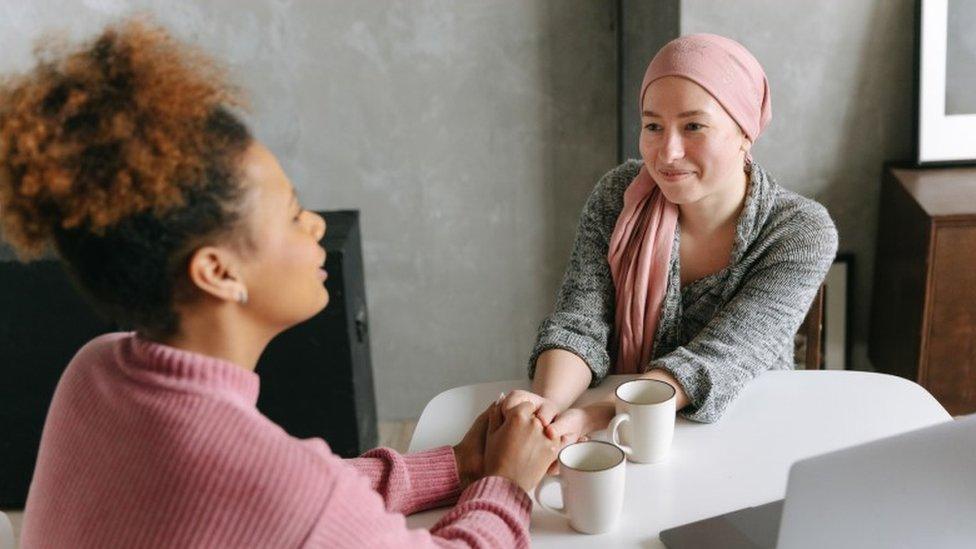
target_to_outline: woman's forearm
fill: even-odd
[[[612,392],[605,397],[587,406],[583,409],[586,414],[586,420],[584,428],[585,432],[589,432],[606,428],[615,413],[615,407],[616,395]],[[690,400],[680,383],[668,371],[661,369],[652,369],[640,376],[641,379],[651,379],[665,382],[675,387],[676,410],[680,410],[689,404]]]
[[[561,349],[550,349],[541,353],[537,358],[535,374],[532,385],[533,392],[549,400],[561,410],[570,407],[589,385],[592,378],[592,373],[585,361],[574,353]]]
[[[550,349],[538,355],[532,387],[532,392],[549,400],[562,411],[570,407],[588,387],[592,377],[592,373],[585,361],[573,353],[562,349]],[[591,404],[583,409],[586,418],[582,427],[584,433],[605,428],[615,413],[615,396],[612,392],[604,398]],[[676,409],[680,410],[690,403],[690,399],[680,383],[668,371],[661,369],[653,369],[639,376],[645,379],[654,379],[666,382],[676,389]]]
[[[690,399],[680,383],[671,373],[663,369],[657,368],[648,371],[640,376],[643,379],[651,379],[665,382],[673,386],[676,392],[675,399],[676,399],[675,408],[679,411],[690,403]]]

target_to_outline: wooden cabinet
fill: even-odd
[[[879,371],[898,375],[916,381],[932,393],[952,415],[976,413],[976,168],[899,168],[890,166],[885,169],[881,192],[869,350],[874,367]]]

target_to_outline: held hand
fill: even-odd
[[[538,417],[544,426],[548,426],[559,412],[559,408],[548,399],[532,392],[523,390],[514,390],[506,396],[502,402],[502,412],[506,414],[523,402],[527,402],[533,405],[535,415]]]
[[[614,405],[607,402],[601,402],[581,408],[570,408],[557,415],[555,419],[546,429],[546,433],[549,437],[560,441],[562,446],[575,442],[581,437],[598,430],[603,429],[607,426],[615,414]]]
[[[568,444],[576,442],[582,436],[588,432],[587,428],[589,420],[586,410],[578,408],[569,408],[556,416],[555,420],[546,427],[546,435],[555,440],[560,441],[560,447],[564,447]]]
[[[557,416],[552,424],[546,428],[546,435],[558,443],[560,450],[570,444],[587,440],[588,438],[584,433],[586,424],[585,411],[578,408],[571,408],[566,410]],[[557,458],[550,467],[546,474],[550,475],[555,475],[559,474],[559,463]]]
[[[485,452],[484,472],[486,476],[495,475],[510,479],[528,493],[532,491],[555,460],[559,449],[558,441],[544,435],[542,423],[535,415],[535,407],[530,402],[523,402],[509,410],[508,414],[503,414],[500,406],[491,406],[488,415],[488,431]]]
[[[485,444],[488,427],[488,417],[490,410],[497,404],[492,404],[478,416],[461,441],[453,447],[456,462],[460,481],[460,487],[462,491],[471,483],[483,477]]]
[[[571,408],[564,411],[556,417],[554,421],[546,429],[546,434],[551,438],[558,441],[561,448],[573,443],[588,440],[588,434],[606,427],[614,413],[613,404],[601,403],[581,408]],[[552,464],[548,474],[553,475],[558,474],[558,461]]]

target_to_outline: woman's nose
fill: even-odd
[[[676,160],[683,158],[684,154],[684,149],[681,136],[670,132],[665,135],[660,153],[663,161],[670,163]]]
[[[323,238],[327,230],[327,225],[325,219],[320,215],[314,212],[310,212],[312,220],[311,225],[311,230],[313,235],[317,241]]]

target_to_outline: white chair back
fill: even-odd
[[[0,549],[15,549],[15,542],[12,524],[8,516],[0,510]]]

